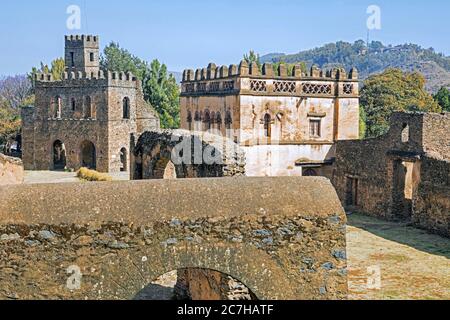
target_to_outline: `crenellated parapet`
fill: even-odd
[[[355,67],[348,72],[343,68],[335,68],[328,70],[324,70],[316,66],[312,66],[309,71],[305,73],[300,65],[295,65],[290,68],[285,64],[281,64],[275,69],[271,63],[265,63],[261,67],[255,62],[249,64],[245,59],[238,65],[222,66],[218,67],[214,63],[210,63],[207,67],[194,70],[190,69],[184,71],[182,79],[182,96],[216,95],[245,94],[268,95],[324,96],[358,96],[359,92],[358,83],[358,72]]]
[[[101,84],[107,86],[113,86],[136,87],[138,79],[130,72],[127,73],[123,72],[114,72],[101,70],[98,72],[89,73],[81,71],[68,71],[64,72],[61,79],[55,80],[51,73],[38,73],[34,75],[35,82],[37,87],[42,86],[46,86],[77,85],[97,85]]]

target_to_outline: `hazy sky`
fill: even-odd
[[[366,22],[369,15],[365,12],[370,4],[378,5],[381,9],[381,30],[371,31],[371,39],[382,41],[389,44],[416,43],[428,48],[433,47],[438,51],[450,56],[450,2],[441,0],[316,0],[126,0],[35,0],[1,1],[0,18],[0,75],[4,75],[28,72],[32,66],[39,65],[40,61],[48,62],[63,55],[65,34],[78,34],[87,33],[99,35],[103,46],[114,40],[135,54],[147,60],[158,58],[174,71],[205,66],[210,62],[218,64],[238,63],[244,53],[251,49],[263,54],[273,52],[293,53],[339,40],[350,41],[367,38]],[[81,9],[82,30],[68,30],[66,26],[68,16],[66,12],[68,5],[78,5]]]

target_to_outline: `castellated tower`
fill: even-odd
[[[100,69],[100,65],[99,58],[100,60],[99,47],[99,40],[98,36],[84,35],[80,36],[65,36],[65,64],[68,71],[80,71],[84,72],[88,74],[94,73],[98,73]]]
[[[99,60],[99,37],[90,35],[65,36],[65,72],[61,79],[54,79],[52,74],[37,74],[35,80],[35,105],[22,110],[23,161],[26,170],[52,170],[77,169],[87,167],[103,172],[111,172],[130,171],[130,147],[132,136],[136,137],[146,131],[157,130],[161,127],[159,118],[151,106],[144,101],[140,82],[133,74],[100,69]]]

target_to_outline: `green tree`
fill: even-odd
[[[367,127],[366,125],[367,117],[364,109],[361,105],[360,108],[360,118],[359,123],[360,139],[364,139],[366,136]]]
[[[450,112],[450,91],[448,88],[444,87],[442,87],[434,96],[435,101],[440,105],[444,112],[445,111]]]
[[[51,64],[51,72],[54,80],[61,80],[63,77],[65,70],[65,61],[63,58],[60,58],[53,60]]]
[[[244,54],[244,59],[249,65],[253,63],[254,62],[256,62],[259,68],[261,68],[260,55],[256,53],[252,50],[250,50],[248,54]]]
[[[162,128],[178,128],[180,124],[180,115],[179,97],[180,91],[175,78],[168,73],[166,65],[161,63],[157,60],[152,61],[150,65],[145,61],[131,54],[128,50],[121,48],[119,44],[113,42],[106,47],[101,58],[101,68],[108,70],[122,72],[131,72],[141,80],[144,94],[144,99],[159,113]]]
[[[162,128],[178,128],[180,124],[180,112],[179,97],[180,91],[175,79],[172,75],[168,73],[166,65],[162,64],[156,59],[151,62],[150,67],[146,72],[144,79],[144,83],[143,87],[145,100],[149,102],[153,106],[160,116],[161,124]]]
[[[112,41],[104,50],[103,54],[101,55],[100,62],[102,69],[114,71],[119,72],[130,72],[132,73],[142,81],[148,69],[148,64],[144,61],[137,57],[131,54],[127,49],[121,48],[119,44]]]
[[[393,112],[404,111],[441,112],[441,107],[435,102],[433,98],[425,89],[425,78],[419,72],[405,73],[398,69],[389,69],[382,73],[369,77],[364,83],[361,93],[361,98],[360,102],[366,114],[366,127],[367,125],[366,137],[376,137],[386,133],[389,127],[389,118]]]

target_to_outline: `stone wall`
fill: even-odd
[[[392,116],[390,129],[387,134],[379,138],[360,141],[342,141],[337,143],[335,167],[333,175],[333,182],[342,202],[350,210],[357,210],[375,216],[395,220],[407,220],[422,228],[444,235],[450,235],[450,211],[449,207],[450,195],[449,189],[450,133],[450,118],[448,114],[397,113]]]
[[[146,132],[140,137],[134,149],[132,162],[134,166],[132,179],[136,180],[143,179],[162,179],[171,168],[172,178],[190,178],[223,177],[241,176],[245,175],[245,154],[237,144],[230,140],[221,136],[210,134],[206,132],[194,132],[183,130],[168,130],[160,132]]]
[[[100,70],[98,57],[99,37],[89,36],[66,36],[66,69],[61,80],[55,80],[51,74],[36,74],[36,96],[34,108],[23,108],[22,113],[23,124],[22,135],[23,162],[27,170],[47,170],[78,169],[84,166],[103,172],[113,172],[128,171],[130,167],[130,135],[141,135],[145,130],[159,130],[160,124],[157,114],[144,100],[140,81],[130,73],[106,71]],[[93,154],[93,161],[85,161],[86,145],[92,146],[88,151]],[[74,66],[67,65],[74,53]],[[64,154],[64,162],[59,159],[60,149]],[[93,61],[85,60],[93,53]],[[58,161],[54,161],[56,152],[58,156]],[[56,143],[58,151],[54,152]],[[125,109],[125,101],[128,101]]]
[[[23,165],[21,160],[17,158],[8,157],[0,153],[0,185],[21,184],[24,179],[24,170]]]
[[[332,185],[324,178],[224,178],[218,179],[188,179],[169,181],[145,181],[52,185],[29,185],[0,187],[3,200],[0,204],[0,299],[131,299],[154,280],[170,271],[191,268],[213,270],[230,276],[242,283],[259,299],[345,299],[347,294],[346,245],[346,218]]]

